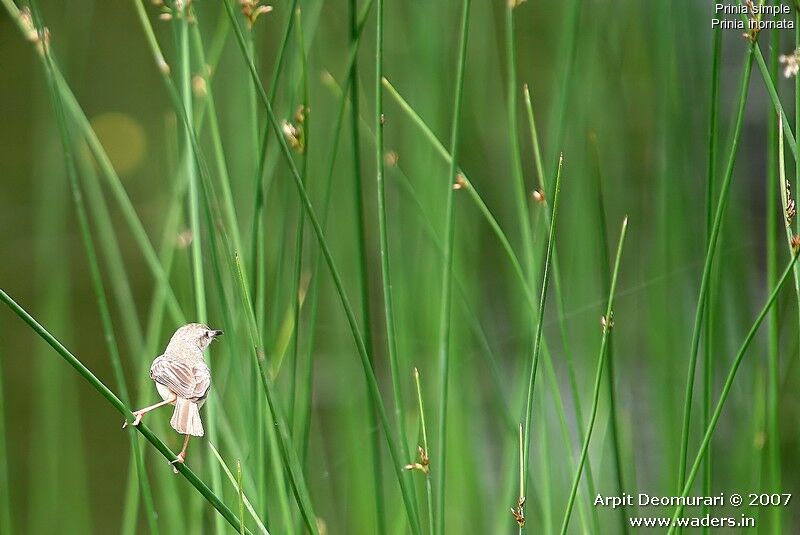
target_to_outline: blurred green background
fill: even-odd
[[[706,246],[709,88],[712,74],[712,5],[688,0],[525,2],[513,10],[516,85],[508,87],[506,0],[472,1],[458,162],[523,259],[508,98],[513,93],[523,175],[528,194],[539,184],[521,85],[530,86],[547,184],[552,184],[559,152],[564,158],[557,241],[560,290],[549,294],[544,327],[556,380],[538,377],[525,529],[546,532],[560,525],[589,408],[607,292],[603,281],[606,259],[598,209],[599,178],[612,253],[624,215],[630,218],[614,312],[614,379],[624,491],[675,495],[688,355]],[[455,235],[446,500],[446,533],[495,533],[515,531],[517,422],[522,421],[534,319],[506,254],[466,191],[454,191]],[[5,457],[10,523],[15,533],[78,533],[149,532],[143,506],[132,505],[138,489],[123,418],[10,312],[0,312],[0,357]],[[0,17],[0,285],[79,357],[101,380],[116,390],[71,194],[46,78],[33,48],[6,13]],[[131,2],[40,1],[38,7],[49,33],[52,53],[109,157],[156,251],[175,249],[170,280],[187,319],[195,319],[191,250],[181,240],[190,224],[185,198],[177,229],[167,226],[181,172],[181,129]],[[372,533],[380,527],[375,501],[376,471],[381,474],[386,531],[407,532],[400,494],[380,430],[374,420],[353,341],[328,274],[306,219],[300,281],[305,298],[296,335],[298,353],[313,356],[313,401],[304,471],[316,512],[331,533]],[[390,93],[384,92],[385,149],[398,157],[386,170],[387,214],[401,388],[411,453],[420,441],[412,368],[420,368],[430,441],[437,421],[439,312],[448,166]],[[761,74],[754,68],[729,200],[712,277],[714,401],[733,357],[768,293],[768,219],[776,223],[778,270],[788,261],[777,186],[768,177],[775,121]],[[777,412],[770,412],[767,326],[761,329],[743,362],[712,444],[713,492],[800,492],[800,379],[797,302],[789,283],[768,319],[778,338]],[[394,416],[383,318],[375,175],[375,9],[368,18],[358,54],[361,171],[365,235],[360,240],[349,108],[345,113],[332,179],[327,239],[363,326],[361,267],[366,266],[372,357],[389,415]],[[241,458],[247,493],[273,533],[283,533],[268,452],[253,432],[259,399],[245,321],[231,278],[220,287],[208,247],[204,252],[210,325],[227,331],[211,354],[220,451],[231,467]],[[462,2],[409,0],[385,3],[384,75],[444,144],[449,147]],[[196,0],[193,5],[207,54],[221,53],[210,79],[246,266],[253,266],[250,246],[258,154],[265,118],[221,3]],[[300,205],[287,167],[273,142],[267,152],[263,230],[266,307],[259,324],[284,408],[293,406],[293,313]],[[322,74],[346,84],[350,3],[341,1],[301,0],[309,95],[306,184],[320,214],[340,99]],[[154,297],[155,280],[99,168],[84,158],[81,178],[93,175],[110,213],[111,228],[102,224],[87,193],[94,237],[113,231],[135,307],[125,310],[145,332]],[[214,511],[141,440],[162,531],[214,532]],[[177,326],[167,313],[157,325],[154,353],[128,329],[103,247],[100,257],[128,386],[136,406],[158,399],[145,371]],[[738,31],[722,31],[717,185],[728,156],[739,81],[748,44]],[[607,390],[603,388],[589,457],[596,491],[609,496],[618,493]],[[288,0],[275,0],[273,11],[257,19],[252,35],[261,80],[268,87],[290,11]],[[290,120],[303,100],[301,50],[293,33],[274,104],[278,118]],[[582,483],[569,532],[618,532],[617,511],[590,508],[592,498]],[[790,533],[800,530],[796,500],[785,509],[779,526],[769,509],[733,511],[759,516],[759,530]],[[172,22],[158,20],[159,8],[144,4],[170,66],[179,57]],[[535,271],[540,274],[547,228],[542,206],[526,198],[534,235]],[[759,36],[767,60],[794,50],[794,31]],[[191,443],[188,464],[208,481],[215,462],[202,438]],[[702,363],[698,367],[689,455],[693,460],[701,438]],[[163,410],[145,418],[174,450],[181,445]],[[794,79],[776,81],[789,117],[794,117]],[[205,132],[199,137],[214,181],[220,180],[211,142]],[[554,395],[561,399],[571,440],[567,456]],[[582,413],[577,421],[567,362],[572,361]],[[219,489],[238,516],[237,494],[224,478]],[[414,472],[420,511],[424,510],[424,474]],[[207,243],[215,231],[203,217],[201,238]],[[780,484],[773,481],[767,466],[780,464]],[[778,417],[777,437],[767,430],[771,416]],[[374,466],[374,443],[380,444],[381,466]],[[85,144],[75,135],[76,154],[86,154]]]

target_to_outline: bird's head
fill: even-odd
[[[207,325],[199,323],[189,323],[177,329],[170,341],[170,344],[177,343],[183,345],[183,344],[199,348],[201,351],[206,349],[211,343],[215,339],[223,334],[223,331],[210,329]]]

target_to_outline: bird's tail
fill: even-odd
[[[195,436],[204,436],[204,431],[199,412],[199,408],[197,404],[189,400],[185,399],[179,397],[176,401],[173,415],[170,422],[171,425],[178,433]]]

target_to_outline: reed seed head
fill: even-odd
[[[783,66],[783,73],[785,78],[788,78],[796,76],[800,70],[800,48],[796,48],[792,53],[785,55],[779,55],[779,61]]]

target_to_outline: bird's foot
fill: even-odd
[[[145,413],[143,413],[139,411],[135,411],[137,412],[133,412],[134,417],[135,417],[133,421],[130,425],[131,425],[135,427],[139,425],[141,421],[144,414]],[[127,428],[128,424],[127,418],[123,424],[122,428]]]
[[[177,464],[184,464],[185,460],[185,452],[181,452],[176,456],[176,460],[170,461],[170,464],[173,465],[173,471],[176,475],[178,472],[177,468],[174,466]]]

